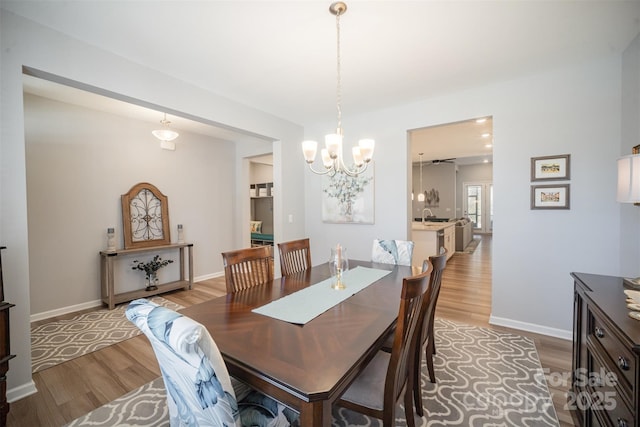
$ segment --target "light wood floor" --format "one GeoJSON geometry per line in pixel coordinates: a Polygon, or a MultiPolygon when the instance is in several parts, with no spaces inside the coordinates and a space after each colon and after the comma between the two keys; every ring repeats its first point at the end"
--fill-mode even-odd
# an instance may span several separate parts
{"type": "MultiPolygon", "coordinates": [[[[7,425],[11,427],[61,426],[86,413],[160,376],[158,365],[146,338],[141,335],[131,339],[34,374],[33,379],[39,392],[33,395],[11,404],[7,425]]],[[[445,270],[437,310],[437,316],[459,322],[508,331],[528,336],[535,341],[542,366],[546,369],[549,387],[553,397],[554,405],[562,427],[574,426],[571,416],[564,408],[569,381],[557,381],[571,372],[571,342],[554,338],[491,326],[488,322],[491,310],[491,236],[485,236],[474,254],[455,254],[449,261],[445,270]]],[[[175,291],[162,296],[186,307],[225,294],[224,277],[197,283],[192,291],[175,291]]]]}

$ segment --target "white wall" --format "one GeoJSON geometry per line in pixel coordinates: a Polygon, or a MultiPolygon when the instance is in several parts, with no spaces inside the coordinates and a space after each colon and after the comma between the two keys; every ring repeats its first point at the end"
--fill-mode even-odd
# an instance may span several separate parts
{"type": "MultiPolygon", "coordinates": [[[[620,209],[615,200],[615,159],[619,154],[621,69],[619,56],[578,66],[568,67],[355,117],[344,116],[345,134],[356,135],[366,132],[376,138],[375,168],[375,224],[364,226],[323,224],[320,217],[320,179],[308,172],[306,178],[307,229],[311,238],[314,262],[325,260],[331,247],[339,240],[348,247],[352,258],[369,258],[372,239],[376,237],[406,238],[410,189],[406,130],[463,120],[474,117],[494,116],[494,153],[493,176],[495,196],[494,209],[492,322],[571,338],[573,284],[568,273],[576,271],[610,274],[619,274],[620,209]],[[530,157],[566,153],[572,154],[571,193],[571,209],[560,211],[530,210],[530,157]]],[[[329,123],[304,130],[310,138],[331,127],[329,123]]]]}
{"type": "MultiPolygon", "coordinates": [[[[25,159],[25,128],[22,80],[22,67],[26,66],[150,104],[226,125],[274,140],[272,144],[263,144],[259,147],[241,141],[236,144],[234,169],[237,179],[227,181],[241,197],[236,197],[235,218],[229,226],[234,236],[234,247],[240,247],[245,238],[242,225],[248,223],[248,166],[244,171],[243,158],[273,152],[274,158],[274,183],[280,190],[281,197],[274,200],[274,235],[282,240],[304,234],[303,182],[299,179],[304,165],[300,162],[299,143],[303,138],[302,127],[263,112],[240,105],[191,85],[95,48],[2,10],[0,17],[0,72],[2,124],[0,131],[0,242],[8,248],[3,251],[3,270],[6,300],[16,305],[11,312],[11,351],[18,356],[11,361],[7,379],[9,401],[14,400],[35,391],[31,375],[29,315],[30,307],[29,243],[27,220],[27,201],[25,159]],[[288,212],[295,214],[295,221],[290,223],[283,220],[288,212]]],[[[193,238],[187,227],[185,231],[187,238],[193,238]]]]}
{"type": "MultiPolygon", "coordinates": [[[[234,187],[223,184],[233,173],[235,151],[233,143],[214,140],[201,135],[181,132],[175,151],[162,150],[150,131],[155,125],[26,94],[25,99],[25,125],[30,274],[31,315],[83,304],[93,304],[100,299],[98,251],[106,249],[106,227],[116,227],[116,248],[123,248],[121,196],[138,182],[150,182],[168,197],[171,241],[177,241],[177,224],[183,224],[186,241],[194,244],[194,274],[196,278],[222,272],[221,250],[233,245],[233,231],[227,226],[233,219],[234,187]]],[[[116,264],[116,293],[143,287],[144,274],[130,269],[131,260],[140,256],[118,257],[116,264]]],[[[176,262],[160,271],[161,282],[178,279],[178,250],[160,254],[165,259],[172,259],[176,262]]]]}
{"type": "MultiPolygon", "coordinates": [[[[640,33],[624,52],[622,59],[622,105],[621,128],[621,148],[620,155],[630,155],[633,147],[640,144],[640,33]]],[[[629,277],[640,277],[640,208],[631,204],[622,204],[621,209],[620,274],[629,277]]]]}

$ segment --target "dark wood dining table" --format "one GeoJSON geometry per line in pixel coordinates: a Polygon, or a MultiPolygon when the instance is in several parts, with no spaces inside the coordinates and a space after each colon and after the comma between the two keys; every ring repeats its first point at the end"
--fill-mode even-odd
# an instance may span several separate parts
{"type": "Polygon", "coordinates": [[[402,279],[412,274],[411,267],[350,260],[350,267],[360,266],[390,270],[389,274],[303,325],[297,325],[252,312],[253,309],[331,277],[328,263],[316,266],[304,272],[277,279],[270,283],[221,297],[183,309],[181,313],[204,325],[212,336],[222,354],[230,374],[243,382],[299,411],[301,426],[331,426],[331,406],[363,369],[381,347],[387,334],[396,323],[399,308],[402,279]]]}

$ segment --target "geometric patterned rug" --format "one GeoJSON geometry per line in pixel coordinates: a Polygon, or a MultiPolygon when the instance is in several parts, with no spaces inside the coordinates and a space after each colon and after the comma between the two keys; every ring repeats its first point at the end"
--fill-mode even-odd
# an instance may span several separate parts
{"type": "MultiPolygon", "coordinates": [[[[141,334],[140,330],[126,318],[124,312],[129,304],[120,304],[112,310],[105,309],[84,313],[69,319],[55,321],[31,328],[31,340],[32,372],[37,372],[128,339],[141,334]]],[[[160,297],[152,297],[152,301],[175,310],[183,309],[183,306],[160,297]]]]}
{"type": "MultiPolygon", "coordinates": [[[[518,426],[558,426],[558,421],[533,340],[517,335],[474,326],[460,324],[442,319],[435,319],[436,352],[434,356],[434,366],[437,384],[430,383],[424,359],[422,369],[422,385],[425,416],[421,418],[415,416],[416,426],[518,426]]],[[[169,425],[164,385],[161,377],[150,383],[72,422],[67,426],[143,426],[152,427],[169,425]]],[[[334,405],[332,409],[333,420],[332,425],[336,427],[359,426],[382,426],[382,422],[334,405]]],[[[396,411],[396,426],[407,426],[403,405],[399,404],[396,411]]]]}

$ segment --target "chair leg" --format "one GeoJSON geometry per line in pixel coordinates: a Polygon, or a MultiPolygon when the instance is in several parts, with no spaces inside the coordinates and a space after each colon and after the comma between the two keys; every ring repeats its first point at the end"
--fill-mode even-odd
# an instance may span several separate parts
{"type": "Polygon", "coordinates": [[[415,356],[413,366],[413,374],[409,376],[413,378],[411,386],[413,390],[413,398],[416,412],[418,416],[422,417],[424,414],[423,409],[423,405],[421,391],[421,359],[422,349],[418,348],[415,353],[415,356]]]}
{"type": "Polygon", "coordinates": [[[427,344],[425,348],[425,355],[429,376],[431,383],[436,383],[436,379],[434,371],[433,361],[434,341],[432,335],[428,340],[427,344]]]}
{"type": "MultiPolygon", "coordinates": [[[[415,389],[416,388],[414,384],[411,384],[412,380],[409,380],[406,386],[404,399],[405,409],[405,415],[407,422],[407,427],[415,427],[414,408],[412,391],[411,388],[415,389]]],[[[418,407],[416,403],[416,411],[418,407]]],[[[420,409],[422,409],[421,406],[420,404],[420,409]]],[[[422,414],[419,415],[422,416],[422,414]]]]}
{"type": "MultiPolygon", "coordinates": [[[[429,337],[435,337],[434,330],[434,320],[433,318],[430,324],[430,329],[429,333],[430,333],[429,337]]],[[[432,348],[431,352],[433,353],[431,354],[436,354],[435,344],[435,340],[430,340],[433,341],[432,348]]]]}

